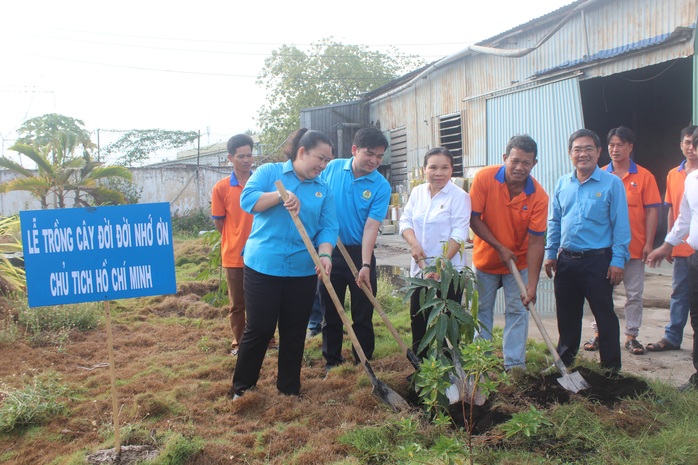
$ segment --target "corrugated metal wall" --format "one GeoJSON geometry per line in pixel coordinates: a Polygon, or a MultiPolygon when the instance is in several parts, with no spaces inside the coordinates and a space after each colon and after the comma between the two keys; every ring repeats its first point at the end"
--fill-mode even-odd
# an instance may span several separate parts
{"type": "MultiPolygon", "coordinates": [[[[466,165],[479,166],[486,164],[487,141],[485,98],[494,92],[523,90],[525,82],[536,84],[534,77],[548,70],[552,73],[571,72],[576,68],[582,68],[581,79],[605,76],[693,55],[695,41],[689,40],[649,49],[642,49],[629,56],[618,56],[626,47],[653,38],[670,34],[680,27],[695,28],[697,5],[696,0],[617,0],[597,3],[575,16],[537,50],[521,58],[506,58],[480,54],[469,54],[464,58],[435,71],[406,89],[386,98],[376,97],[369,103],[370,120],[381,120],[382,130],[388,130],[403,126],[407,129],[408,160],[410,170],[419,165],[420,154],[437,143],[434,125],[440,116],[461,112],[463,116],[464,157],[466,165]],[[584,64],[585,57],[608,56],[607,61],[584,64]]],[[[504,48],[524,48],[532,46],[554,27],[560,16],[530,22],[522,33],[499,35],[497,42],[486,45],[504,48]]]]}
{"type": "Polygon", "coordinates": [[[323,132],[328,136],[335,146],[335,155],[346,158],[351,156],[351,148],[353,136],[358,129],[369,125],[363,101],[355,101],[351,102],[306,109],[303,109],[300,116],[301,126],[323,132]]]}
{"type": "Polygon", "coordinates": [[[573,169],[567,152],[567,141],[570,134],[584,126],[578,78],[572,78],[542,86],[493,98],[487,101],[487,165],[500,164],[509,138],[513,135],[526,133],[536,140],[538,147],[538,163],[531,173],[542,185],[546,192],[552,193],[558,178],[573,169]]]}

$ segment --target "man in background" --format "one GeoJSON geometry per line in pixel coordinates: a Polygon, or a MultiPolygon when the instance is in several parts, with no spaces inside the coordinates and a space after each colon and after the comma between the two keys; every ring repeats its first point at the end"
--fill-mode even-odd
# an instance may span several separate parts
{"type": "MultiPolygon", "coordinates": [[[[645,345],[648,351],[679,350],[683,339],[684,328],[688,320],[690,305],[690,293],[688,264],[690,256],[694,254],[694,249],[686,243],[681,243],[673,247],[671,254],[666,257],[668,262],[673,262],[672,283],[672,292],[670,300],[670,321],[665,328],[664,336],[658,342],[645,345]]],[[[680,146],[685,159],[679,166],[670,170],[667,175],[665,199],[665,203],[668,207],[667,228],[671,230],[680,213],[680,207],[684,192],[684,185],[688,174],[698,169],[698,155],[693,147],[692,134],[698,127],[692,125],[682,129],[680,137],[680,146]]]]}
{"type": "Polygon", "coordinates": [[[221,251],[222,265],[225,271],[230,303],[229,318],[233,337],[231,354],[236,355],[245,327],[245,302],[243,289],[244,267],[242,252],[251,230],[253,216],[240,208],[240,195],[247,181],[251,176],[253,140],[248,134],[238,134],[229,139],[227,145],[228,159],[233,166],[233,170],[230,176],[220,180],[215,185],[212,192],[211,210],[214,224],[221,235],[221,251]]]}

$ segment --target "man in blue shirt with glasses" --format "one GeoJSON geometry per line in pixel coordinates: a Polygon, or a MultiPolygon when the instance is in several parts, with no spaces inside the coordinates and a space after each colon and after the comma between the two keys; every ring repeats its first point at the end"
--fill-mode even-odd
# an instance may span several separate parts
{"type": "Polygon", "coordinates": [[[570,158],[576,170],[559,178],[552,198],[544,265],[547,275],[552,278],[554,272],[554,282],[559,336],[558,351],[563,362],[569,366],[574,360],[580,347],[584,299],[588,300],[599,329],[599,353],[602,367],[617,372],[621,367],[619,322],[614,310],[612,293],[614,286],[622,282],[625,262],[629,259],[629,246],[631,238],[625,190],[621,181],[618,177],[600,169],[597,164],[601,151],[601,142],[597,134],[590,130],[581,129],[570,136],[568,147],[570,158]]]}

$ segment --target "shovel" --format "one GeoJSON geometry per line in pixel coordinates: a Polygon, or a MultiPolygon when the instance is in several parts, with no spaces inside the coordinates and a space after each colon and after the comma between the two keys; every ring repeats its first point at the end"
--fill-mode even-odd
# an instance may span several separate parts
{"type": "MultiPolygon", "coordinates": [[[[531,314],[538,328],[541,333],[548,348],[554,359],[554,363],[563,376],[557,379],[558,383],[564,388],[569,391],[576,393],[582,390],[590,388],[588,382],[577,372],[570,373],[562,361],[549,336],[535,308],[534,302],[529,302],[527,308],[531,314]]],[[[510,268],[522,294],[527,295],[526,288],[519,273],[514,261],[510,259],[510,268]]]]}
{"type": "MultiPolygon", "coordinates": [[[[389,331],[395,339],[408,360],[417,371],[420,367],[420,362],[414,353],[401,338],[395,327],[392,324],[379,303],[367,286],[362,281],[361,288],[367,297],[381,317],[389,331]]],[[[345,260],[355,278],[358,278],[359,273],[354,263],[340,239],[337,239],[337,246],[345,260]]]]}
{"type": "MultiPolygon", "coordinates": [[[[450,379],[453,384],[447,389],[446,394],[451,404],[460,400],[477,405],[483,405],[487,398],[478,390],[473,395],[474,380],[466,375],[457,356],[453,353],[454,349],[448,338],[446,341],[451,352],[455,367],[458,376],[450,375],[450,379]]],[[[417,371],[420,367],[420,362],[418,358],[400,337],[396,329],[390,321],[377,300],[370,291],[366,285],[362,283],[362,289],[383,320],[387,327],[410,362],[417,371]]],[[[342,242],[338,238],[337,246],[349,267],[355,277],[358,277],[358,271],[342,242]]]]}
{"type": "MultiPolygon", "coordinates": [[[[384,383],[377,379],[353,330],[352,325],[345,312],[331,283],[329,276],[325,273],[324,268],[303,224],[298,216],[294,213],[290,213],[293,221],[300,234],[307,249],[315,265],[320,271],[322,279],[350,338],[355,351],[359,357],[361,363],[368,375],[373,387],[371,393],[373,396],[387,404],[396,411],[409,410],[410,407],[406,400],[384,383]]],[[[276,181],[275,186],[284,200],[288,199],[288,194],[281,181],[276,181]]]]}

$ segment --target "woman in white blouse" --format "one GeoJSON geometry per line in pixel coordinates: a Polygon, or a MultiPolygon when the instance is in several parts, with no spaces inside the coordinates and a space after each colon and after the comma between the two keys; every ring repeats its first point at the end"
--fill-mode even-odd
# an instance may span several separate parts
{"type": "MultiPolygon", "coordinates": [[[[453,170],[453,155],[446,148],[438,147],[428,151],[424,158],[424,170],[427,183],[416,186],[412,191],[399,222],[399,232],[409,245],[412,258],[410,276],[414,277],[419,275],[422,269],[434,263],[435,259],[442,255],[449,259],[457,270],[462,270],[466,265],[466,256],[461,251],[461,244],[467,240],[471,213],[471,202],[468,193],[451,182],[453,170]]],[[[426,351],[418,352],[418,348],[425,333],[429,314],[419,313],[419,300],[420,290],[412,294],[410,305],[413,351],[421,358],[426,357],[426,351]]],[[[450,288],[448,298],[460,302],[462,298],[462,292],[457,293],[450,288]]],[[[425,278],[434,277],[427,274],[425,278]]]]}

